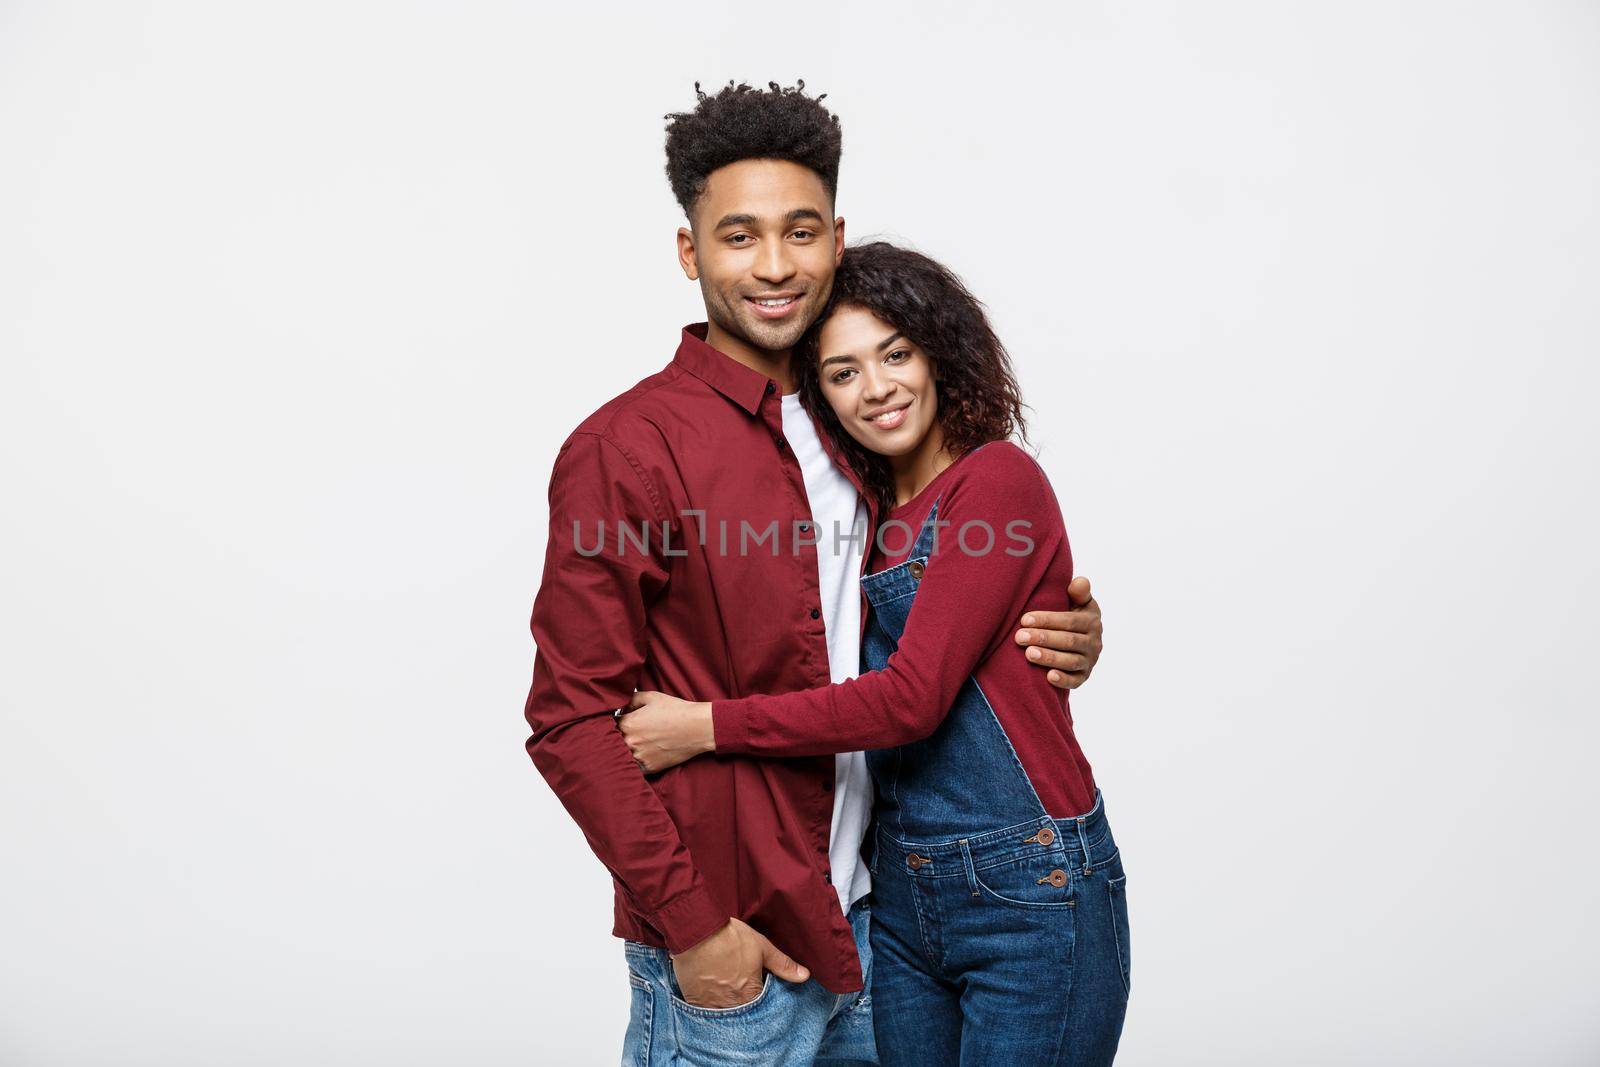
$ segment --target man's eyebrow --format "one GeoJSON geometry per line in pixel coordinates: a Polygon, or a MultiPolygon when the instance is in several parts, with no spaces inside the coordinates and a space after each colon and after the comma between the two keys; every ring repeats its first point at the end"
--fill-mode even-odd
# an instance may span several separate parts
{"type": "MultiPolygon", "coordinates": [[[[787,226],[801,220],[810,220],[824,226],[827,221],[817,209],[807,207],[794,209],[787,213],[784,220],[787,226]]],[[[760,221],[757,216],[746,213],[736,213],[723,216],[712,229],[719,230],[730,225],[747,226],[757,225],[760,221]]]]}

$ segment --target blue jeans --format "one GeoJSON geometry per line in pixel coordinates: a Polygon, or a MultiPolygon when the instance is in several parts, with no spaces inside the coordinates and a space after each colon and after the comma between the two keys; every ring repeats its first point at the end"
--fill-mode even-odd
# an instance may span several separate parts
{"type": "Polygon", "coordinates": [[[1080,817],[1051,820],[1055,839],[1046,847],[1033,840],[1042,825],[1030,822],[955,841],[905,842],[880,831],[874,861],[872,940],[875,966],[872,988],[877,1039],[883,1067],[1055,1065],[1059,1067],[1098,1067],[1112,1063],[1122,1030],[1130,978],[1129,929],[1122,862],[1098,797],[1094,810],[1080,817]]]}
{"type": "MultiPolygon", "coordinates": [[[[795,985],[767,973],[760,993],[749,1003],[730,1008],[701,1008],[684,1002],[667,951],[625,940],[625,951],[632,993],[631,1013],[622,1055],[622,1067],[720,1067],[724,1065],[759,1065],[765,1067],[863,1067],[877,1064],[871,998],[867,991],[834,995],[813,979],[795,985]]],[[[871,981],[870,912],[866,899],[853,906],[849,915],[869,990],[871,981]]]]}

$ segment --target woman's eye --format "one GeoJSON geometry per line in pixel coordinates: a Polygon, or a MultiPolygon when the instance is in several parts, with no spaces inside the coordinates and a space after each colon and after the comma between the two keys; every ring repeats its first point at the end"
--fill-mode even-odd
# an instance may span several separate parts
{"type": "Polygon", "coordinates": [[[901,349],[890,353],[885,358],[886,361],[902,361],[910,356],[909,350],[901,349]]]}
{"type": "Polygon", "coordinates": [[[847,369],[838,372],[830,378],[833,383],[838,384],[847,380],[849,375],[853,374],[855,371],[847,369]]]}

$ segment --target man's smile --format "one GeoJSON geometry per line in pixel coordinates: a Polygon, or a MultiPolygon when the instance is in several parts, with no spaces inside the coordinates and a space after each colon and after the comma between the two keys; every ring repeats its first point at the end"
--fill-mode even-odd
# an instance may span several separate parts
{"type": "Polygon", "coordinates": [[[744,297],[745,301],[755,310],[756,314],[765,319],[780,319],[786,316],[799,305],[799,300],[803,293],[785,292],[753,297],[744,297]]]}

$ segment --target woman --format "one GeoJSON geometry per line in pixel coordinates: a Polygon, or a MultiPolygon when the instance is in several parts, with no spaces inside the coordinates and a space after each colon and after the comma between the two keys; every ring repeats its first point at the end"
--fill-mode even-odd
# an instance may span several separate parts
{"type": "Polygon", "coordinates": [[[882,242],[851,248],[837,272],[829,305],[793,355],[802,399],[879,502],[879,526],[861,584],[870,609],[862,646],[863,675],[847,682],[794,693],[696,703],[657,693],[639,693],[619,723],[637,760],[652,773],[710,751],[784,757],[866,750],[876,789],[871,938],[873,1022],[883,1064],[1107,1064],[1114,1058],[1126,1006],[1129,968],[1127,915],[1121,861],[1088,765],[1074,737],[1066,692],[1048,685],[1012,648],[1012,623],[1024,609],[1064,601],[1072,559],[1059,507],[1042,470],[1010,437],[1023,429],[1019,392],[1008,358],[978,302],[954,275],[927,257],[882,242]]]}

